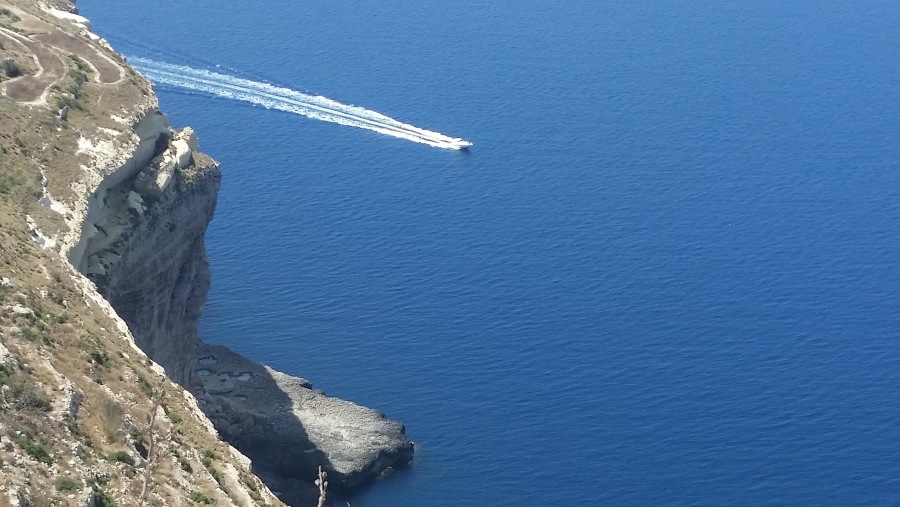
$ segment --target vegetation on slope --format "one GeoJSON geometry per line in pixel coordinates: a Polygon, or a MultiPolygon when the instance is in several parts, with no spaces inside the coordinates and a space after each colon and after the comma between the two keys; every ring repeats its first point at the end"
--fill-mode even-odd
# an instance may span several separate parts
{"type": "MultiPolygon", "coordinates": [[[[0,507],[11,505],[82,505],[85,496],[93,496],[96,505],[251,505],[279,504],[226,445],[217,438],[178,385],[171,383],[132,343],[108,309],[93,300],[90,284],[52,249],[41,248],[35,237],[35,227],[50,237],[66,232],[72,216],[65,216],[38,202],[49,194],[67,206],[84,199],[87,158],[80,144],[100,130],[129,132],[114,116],[140,113],[134,108],[152,103],[148,83],[129,68],[120,84],[100,86],[92,79],[93,68],[77,55],[60,54],[68,70],[51,88],[45,105],[21,105],[0,93],[0,507]],[[208,467],[201,464],[209,454],[216,457],[208,467]],[[61,107],[68,107],[68,115],[60,115],[61,107]]],[[[17,56],[0,59],[0,79],[32,71],[17,56]]],[[[26,35],[28,31],[13,25],[19,18],[0,1],[0,25],[26,35]]],[[[22,2],[16,7],[39,12],[33,2],[22,2]]],[[[11,50],[0,46],[0,58],[11,50]]],[[[48,18],[43,21],[64,26],[57,20],[48,18]]]]}

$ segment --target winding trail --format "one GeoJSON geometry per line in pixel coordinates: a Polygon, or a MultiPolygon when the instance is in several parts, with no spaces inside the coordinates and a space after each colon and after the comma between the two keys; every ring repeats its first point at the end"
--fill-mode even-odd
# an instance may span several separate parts
{"type": "Polygon", "coordinates": [[[39,68],[36,73],[15,78],[3,83],[2,91],[13,100],[23,103],[42,104],[46,102],[46,96],[49,92],[49,88],[64,75],[66,68],[65,64],[56,52],[44,45],[5,29],[0,28],[0,37],[5,42],[9,41],[31,52],[39,68]]]}
{"type": "Polygon", "coordinates": [[[96,47],[83,40],[59,30],[55,30],[51,32],[34,35],[33,39],[37,40],[66,52],[77,55],[91,65],[95,70],[94,80],[102,84],[112,84],[121,80],[124,75],[122,67],[98,51],[96,47]]]}
{"type": "Polygon", "coordinates": [[[0,92],[17,102],[30,105],[46,105],[51,87],[67,74],[66,56],[74,54],[85,61],[94,71],[90,77],[93,82],[103,85],[111,85],[122,81],[126,75],[123,67],[88,41],[68,33],[54,25],[18,8],[0,2],[0,6],[11,9],[21,20],[14,24],[21,29],[36,32],[26,36],[6,28],[0,28],[0,42],[15,47],[24,53],[30,53],[37,67],[36,72],[0,83],[0,92]]]}

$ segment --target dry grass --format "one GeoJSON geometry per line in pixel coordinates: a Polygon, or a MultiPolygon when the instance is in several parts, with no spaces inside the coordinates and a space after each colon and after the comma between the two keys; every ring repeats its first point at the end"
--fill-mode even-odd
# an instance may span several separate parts
{"type": "MultiPolygon", "coordinates": [[[[164,450],[157,439],[187,458],[203,450],[215,451],[218,461],[235,464],[226,445],[205,429],[183,398],[180,388],[158,375],[117,331],[116,323],[97,306],[87,303],[64,258],[40,248],[27,232],[25,216],[32,216],[44,233],[54,234],[67,228],[64,218],[36,202],[41,193],[41,170],[47,175],[51,196],[67,205],[85,197],[72,187],[87,177],[82,165],[92,162],[86,155],[76,155],[79,138],[106,134],[120,141],[131,135],[129,129],[111,118],[136,114],[136,109],[154,104],[147,81],[130,70],[121,84],[101,85],[72,73],[58,83],[48,107],[24,107],[0,97],[0,276],[12,279],[13,289],[0,288],[0,340],[20,362],[30,366],[15,370],[21,393],[28,393],[23,404],[9,404],[0,399],[0,425],[23,433],[36,444],[58,457],[71,456],[71,446],[77,442],[84,447],[83,459],[92,470],[109,476],[103,491],[132,491],[130,498],[116,498],[120,505],[132,505],[142,493],[148,505],[189,505],[189,494],[172,479],[173,474],[189,481],[193,490],[220,494],[219,485],[194,462],[194,474],[183,473],[177,461],[157,458],[138,475],[131,476],[105,459],[109,453],[133,449],[128,435],[135,422],[162,456],[164,450]],[[70,382],[85,397],[74,422],[62,420],[40,400],[41,396],[58,403],[63,395],[60,385],[70,382]],[[66,122],[57,121],[56,100],[78,83],[81,109],[72,109],[66,122]],[[155,402],[143,383],[166,392],[164,408],[169,417],[158,417],[146,423],[147,411],[155,402]],[[30,308],[35,314],[23,317],[3,308],[14,303],[30,308]]],[[[53,484],[48,465],[28,459],[22,469],[14,472],[38,484],[53,484]]],[[[56,505],[68,505],[66,498],[50,486],[45,492],[46,500],[56,505]]],[[[54,459],[60,470],[82,478],[77,466],[69,467],[67,459],[54,459]]],[[[35,12],[34,1],[11,0],[24,10],[35,12]]],[[[0,451],[3,460],[24,452],[18,444],[12,452],[0,451]]],[[[68,72],[77,70],[79,61],[64,57],[68,72]]],[[[10,507],[5,494],[0,495],[0,507],[10,507]]],[[[13,479],[0,475],[0,485],[13,479]]],[[[242,474],[249,472],[237,464],[242,474]]]]}
{"type": "Polygon", "coordinates": [[[99,410],[103,433],[106,438],[106,442],[112,444],[120,441],[124,434],[125,418],[125,412],[120,404],[105,396],[100,402],[99,410]]]}

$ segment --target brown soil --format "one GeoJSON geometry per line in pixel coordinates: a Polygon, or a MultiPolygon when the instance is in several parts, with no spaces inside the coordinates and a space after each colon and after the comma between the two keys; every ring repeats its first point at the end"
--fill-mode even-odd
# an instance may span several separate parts
{"type": "Polygon", "coordinates": [[[100,83],[107,84],[119,81],[122,77],[121,67],[102,55],[92,46],[83,40],[59,30],[55,30],[49,33],[33,35],[33,39],[46,43],[69,53],[74,54],[88,62],[98,72],[96,78],[100,83]]]}
{"type": "Polygon", "coordinates": [[[41,70],[35,74],[11,80],[5,83],[5,94],[17,102],[33,102],[41,99],[45,91],[65,73],[65,65],[56,52],[44,45],[18,35],[14,36],[7,32],[3,32],[4,41],[12,39],[24,46],[37,57],[41,70]]]}

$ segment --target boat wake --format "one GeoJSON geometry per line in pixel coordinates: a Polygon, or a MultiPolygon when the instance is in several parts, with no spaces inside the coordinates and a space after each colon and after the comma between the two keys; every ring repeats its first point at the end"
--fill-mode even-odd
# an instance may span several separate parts
{"type": "Polygon", "coordinates": [[[155,83],[208,94],[217,97],[246,102],[267,108],[289,112],[310,118],[369,130],[395,137],[440,148],[462,150],[472,146],[470,142],[406,124],[377,112],[360,107],[345,104],[320,96],[303,93],[292,89],[216,72],[143,58],[129,57],[127,62],[155,83]]]}

